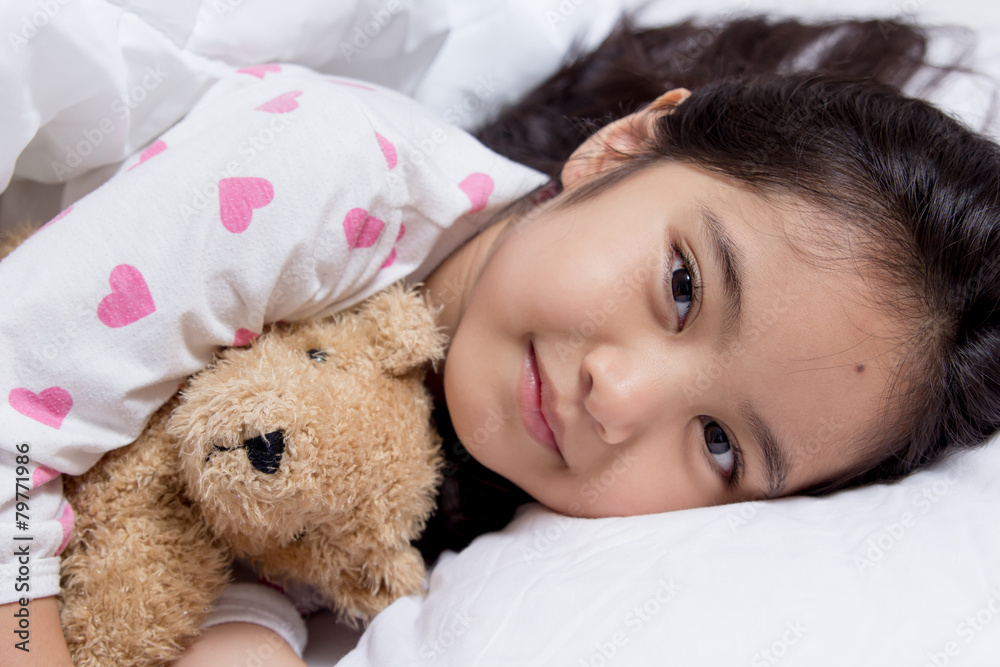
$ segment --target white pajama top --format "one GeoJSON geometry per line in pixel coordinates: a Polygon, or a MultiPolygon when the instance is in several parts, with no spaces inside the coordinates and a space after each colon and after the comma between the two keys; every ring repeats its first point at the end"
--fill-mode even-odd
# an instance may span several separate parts
{"type": "Polygon", "coordinates": [[[47,223],[0,264],[0,604],[59,592],[59,555],[73,528],[73,510],[62,496],[61,473],[81,475],[106,452],[134,441],[153,412],[173,395],[186,377],[206,366],[220,346],[246,344],[269,322],[315,317],[347,308],[401,279],[420,281],[502,206],[544,184],[545,176],[502,158],[407,97],[376,85],[316,73],[299,65],[269,64],[243,68],[214,85],[187,115],[102,186],[47,223]]]}

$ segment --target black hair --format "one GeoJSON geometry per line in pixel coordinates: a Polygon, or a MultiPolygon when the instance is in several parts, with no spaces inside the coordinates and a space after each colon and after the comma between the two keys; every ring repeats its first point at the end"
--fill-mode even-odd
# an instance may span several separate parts
{"type": "MultiPolygon", "coordinates": [[[[855,444],[869,455],[848,473],[813,486],[807,493],[822,494],[853,486],[896,480],[954,451],[979,444],[1000,426],[1000,156],[997,146],[929,104],[903,95],[900,90],[923,75],[925,92],[950,73],[963,70],[959,58],[945,66],[931,66],[927,60],[930,31],[898,20],[832,21],[814,24],[756,16],[721,22],[686,21],[672,26],[640,29],[627,17],[595,51],[573,55],[564,67],[476,133],[489,148],[548,174],[556,183],[567,158],[594,129],[643,107],[671,87],[689,88],[692,97],[658,118],[655,131],[639,150],[571,194],[566,204],[580,203],[641,168],[668,160],[685,162],[730,177],[763,197],[790,195],[829,213],[844,226],[829,233],[851,233],[860,264],[874,269],[890,295],[884,304],[909,324],[904,363],[897,368],[879,420],[855,444]]],[[[500,486],[481,525],[502,525],[524,498],[500,486]]],[[[445,482],[444,496],[463,484],[465,462],[457,462],[445,482]]],[[[525,197],[506,212],[524,211],[534,200],[525,197]]]]}

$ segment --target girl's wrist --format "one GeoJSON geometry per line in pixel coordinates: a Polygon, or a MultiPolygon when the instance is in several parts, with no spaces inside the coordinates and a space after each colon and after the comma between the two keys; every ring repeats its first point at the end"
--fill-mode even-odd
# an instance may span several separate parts
{"type": "Polygon", "coordinates": [[[0,648],[0,664],[9,665],[56,667],[72,667],[72,661],[62,631],[57,604],[54,597],[32,599],[27,606],[23,607],[17,602],[0,605],[0,616],[4,619],[0,624],[0,634],[3,638],[0,648]],[[23,610],[27,610],[27,626],[20,622],[24,617],[15,615],[23,610]]]}

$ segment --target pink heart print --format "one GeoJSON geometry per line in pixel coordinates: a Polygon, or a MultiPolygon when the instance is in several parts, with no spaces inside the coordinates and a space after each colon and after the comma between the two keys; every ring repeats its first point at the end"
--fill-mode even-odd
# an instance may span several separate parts
{"type": "Polygon", "coordinates": [[[281,70],[280,66],[272,64],[265,64],[261,65],[251,66],[238,69],[237,72],[251,75],[261,79],[263,79],[268,72],[280,72],[281,70]]]}
{"type": "Polygon", "coordinates": [[[43,225],[40,229],[43,229],[53,224],[61,219],[67,215],[73,210],[73,206],[71,206],[61,212],[54,217],[43,225]]]}
{"type": "Polygon", "coordinates": [[[101,301],[98,307],[98,316],[101,322],[112,328],[119,328],[133,323],[155,312],[156,308],[150,291],[140,271],[134,266],[123,264],[114,267],[108,280],[113,291],[101,301]]]}
{"type": "Polygon", "coordinates": [[[472,206],[467,213],[474,213],[483,210],[487,205],[488,199],[494,188],[494,181],[489,175],[482,173],[472,173],[463,180],[458,186],[469,198],[472,206]]]}
{"type": "Polygon", "coordinates": [[[382,135],[376,132],[375,135],[388,165],[389,170],[391,170],[398,164],[398,157],[396,149],[392,143],[382,135]]]}
{"type": "Polygon", "coordinates": [[[260,335],[253,331],[243,328],[238,328],[235,334],[232,346],[235,347],[242,347],[248,345],[260,335]]]}
{"type": "MultiPolygon", "coordinates": [[[[386,268],[392,265],[396,259],[397,255],[396,247],[393,247],[389,255],[383,264],[380,268],[386,268]]],[[[405,232],[405,225],[401,224],[396,240],[397,244],[403,236],[405,232]]]]}
{"type": "Polygon", "coordinates": [[[345,217],[343,224],[345,233],[349,248],[370,247],[375,244],[384,228],[384,222],[373,216],[368,215],[367,211],[361,208],[354,208],[349,211],[345,217]]]}
{"type": "Polygon", "coordinates": [[[57,477],[62,473],[47,466],[41,465],[36,468],[32,474],[32,489],[37,488],[57,477]]]}
{"type": "Polygon", "coordinates": [[[163,140],[158,140],[152,144],[144,151],[140,155],[139,161],[136,164],[129,168],[129,170],[133,169],[153,157],[166,150],[167,145],[163,140]]]}
{"type": "Polygon", "coordinates": [[[45,425],[58,430],[73,404],[72,399],[68,391],[60,387],[50,387],[37,394],[25,388],[14,388],[9,394],[9,404],[18,412],[45,425]]]}
{"type": "Polygon", "coordinates": [[[340,80],[336,79],[328,79],[328,82],[343,86],[352,87],[373,92],[377,90],[372,87],[353,82],[340,80]]]}
{"type": "Polygon", "coordinates": [[[267,179],[255,177],[222,178],[218,184],[218,188],[220,204],[220,215],[222,223],[227,230],[233,233],[241,233],[247,229],[252,219],[254,209],[266,206],[273,200],[274,194],[273,186],[267,179]]]}
{"type": "Polygon", "coordinates": [[[296,110],[299,106],[296,98],[302,95],[302,91],[289,91],[274,98],[255,108],[257,110],[272,113],[284,113],[296,110]]]}
{"type": "Polygon", "coordinates": [[[62,506],[62,510],[57,520],[61,527],[62,531],[62,539],[60,545],[57,550],[55,555],[58,556],[66,547],[72,536],[73,529],[75,522],[75,514],[73,509],[69,502],[64,500],[62,506]]]}

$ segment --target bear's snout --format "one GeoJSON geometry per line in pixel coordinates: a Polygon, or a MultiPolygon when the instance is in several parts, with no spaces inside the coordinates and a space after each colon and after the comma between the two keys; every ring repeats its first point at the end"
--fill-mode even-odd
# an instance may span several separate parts
{"type": "Polygon", "coordinates": [[[280,429],[262,436],[258,436],[245,440],[244,447],[249,460],[253,467],[266,474],[273,474],[278,471],[282,454],[285,448],[284,433],[280,429]]]}

